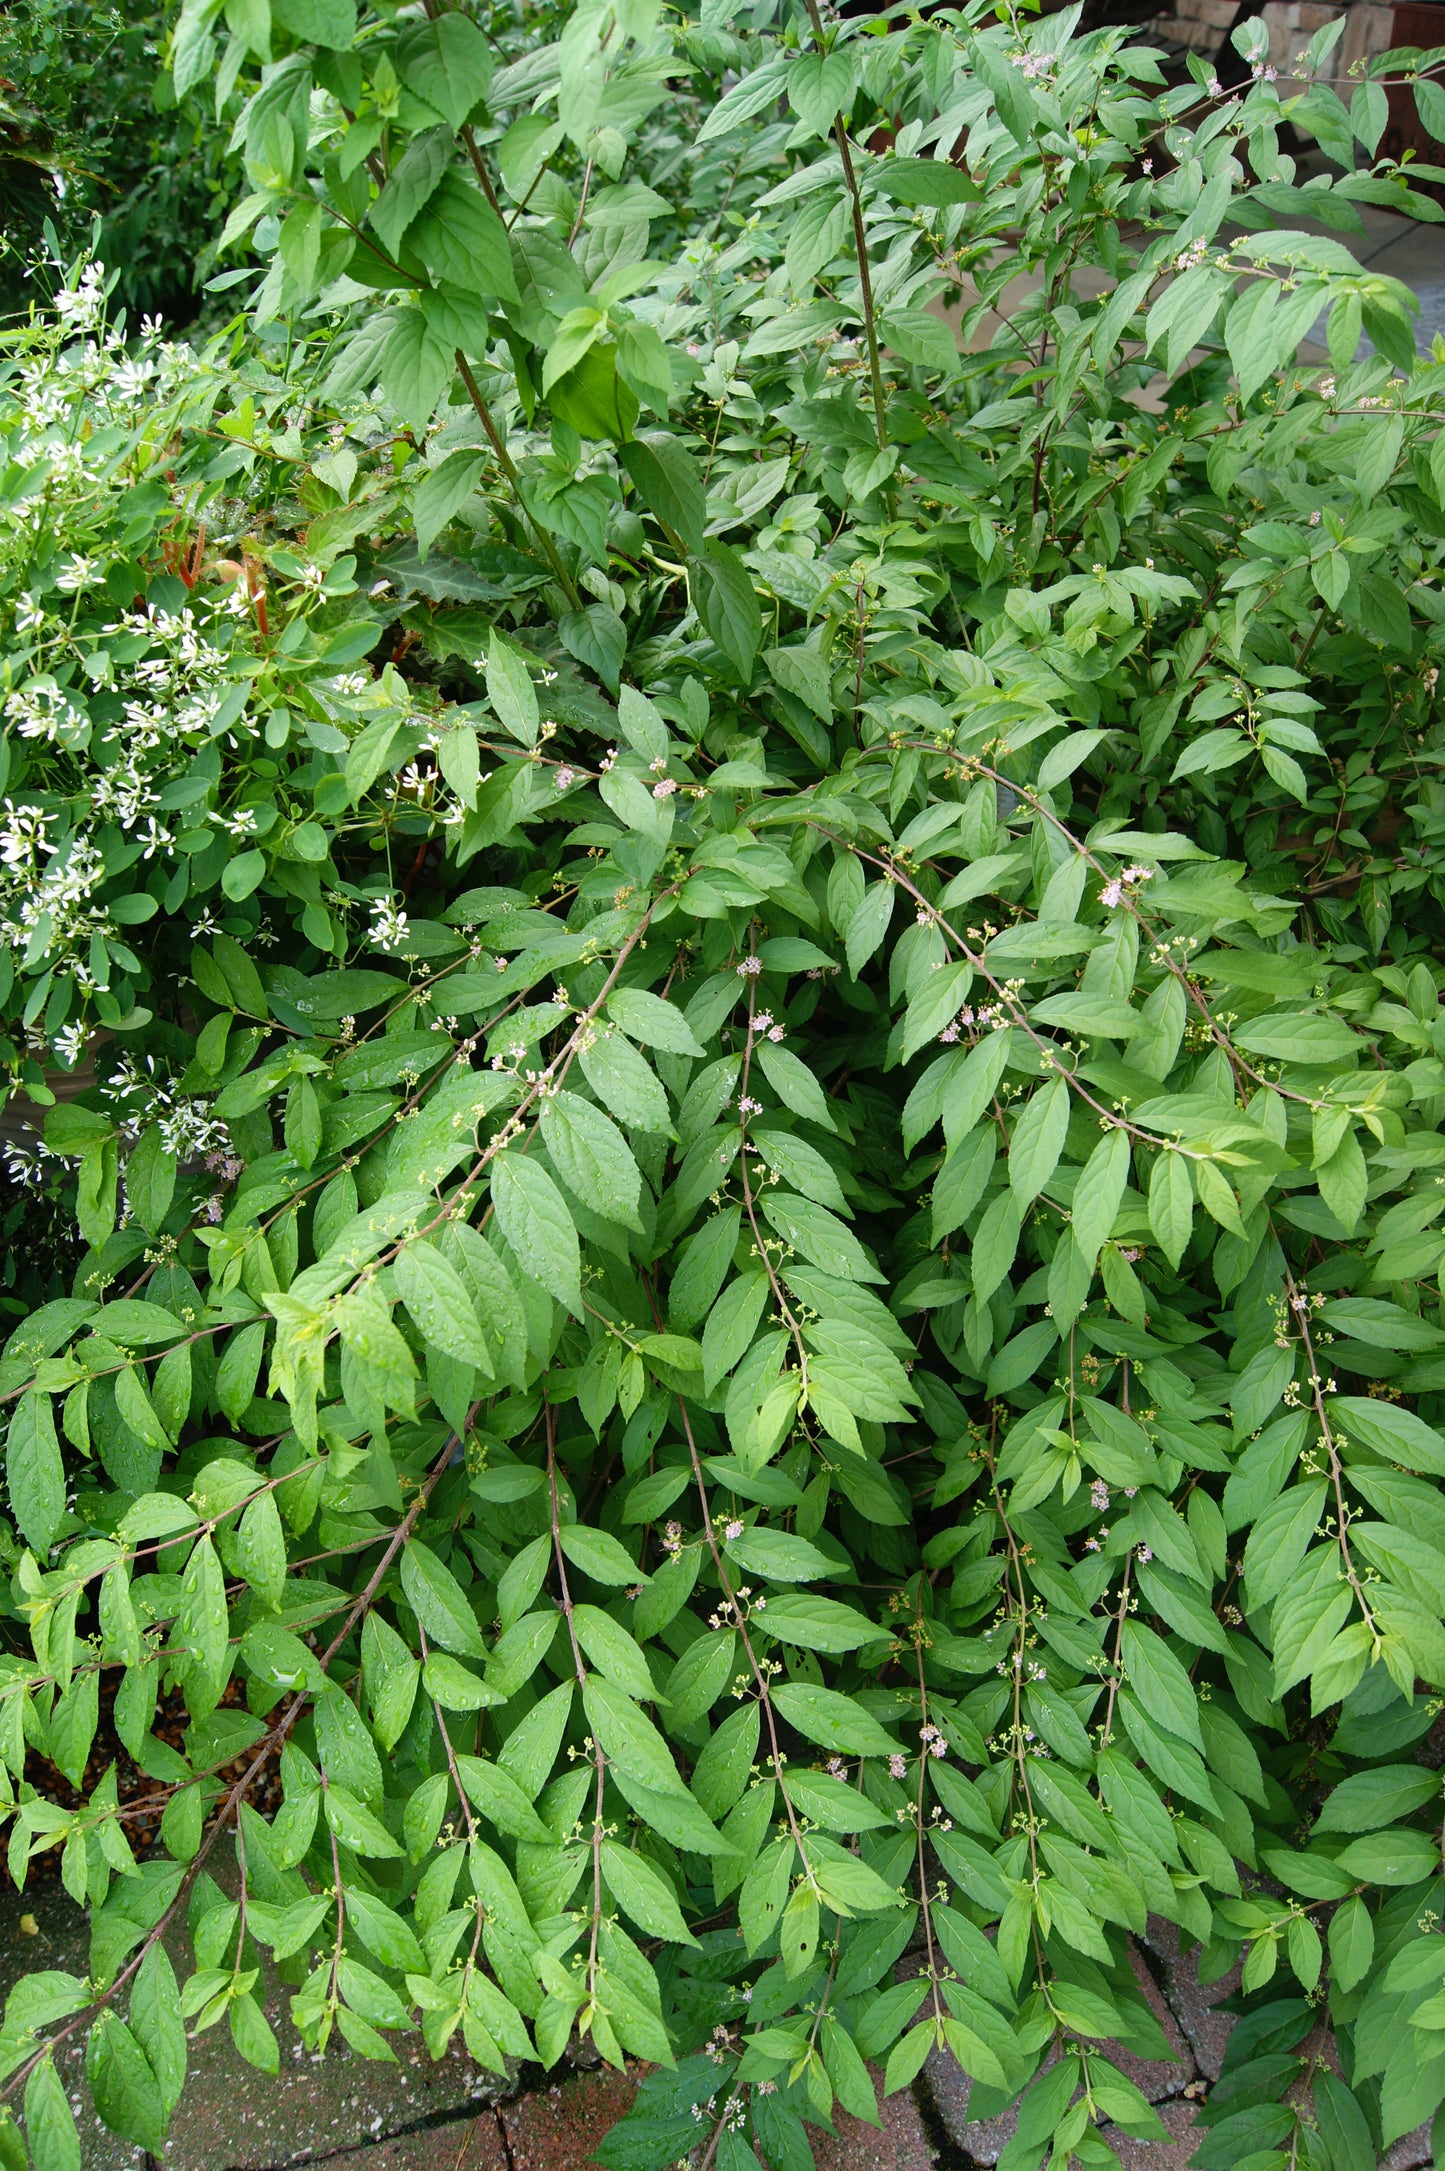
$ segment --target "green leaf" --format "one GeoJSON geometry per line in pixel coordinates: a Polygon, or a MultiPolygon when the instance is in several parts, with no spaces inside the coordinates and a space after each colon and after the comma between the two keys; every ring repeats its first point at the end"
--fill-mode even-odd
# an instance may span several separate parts
{"type": "Polygon", "coordinates": [[[681,1011],[658,995],[649,995],[645,988],[618,987],[607,997],[607,1014],[632,1040],[640,1040],[645,1048],[661,1048],[667,1055],[701,1055],[706,1052],[681,1011]]]}
{"type": "Polygon", "coordinates": [[[1404,1887],[1438,1874],[1440,1858],[1439,1842],[1414,1828],[1398,1828],[1371,1834],[1351,1842],[1335,1859],[1343,1869],[1360,1882],[1404,1887]]]}
{"type": "Polygon", "coordinates": [[[401,1554],[401,1582],[407,1599],[425,1632],[445,1649],[464,1657],[483,1659],[488,1655],[474,1614],[458,1581],[435,1553],[418,1539],[410,1539],[401,1554]]]}
{"type": "Polygon", "coordinates": [[[478,188],[455,169],[447,171],[406,233],[406,254],[420,260],[436,280],[468,297],[477,293],[503,303],[519,300],[506,228],[478,188]]]}
{"type": "Polygon", "coordinates": [[[1442,1793],[1439,1775],[1410,1766],[1387,1765],[1351,1775],[1332,1788],[1315,1822],[1315,1831],[1352,1832],[1372,1831],[1396,1822],[1442,1793]]]}
{"type": "Polygon", "coordinates": [[[1006,1278],[1013,1263],[1021,1233],[1021,1219],[1018,1201],[1012,1190],[997,1195],[985,1212],[975,1235],[971,1263],[974,1292],[980,1302],[985,1301],[1006,1278]]]}
{"type": "Polygon", "coordinates": [[[1088,1265],[1092,1267],[1105,1240],[1111,1235],[1124,1195],[1130,1167],[1130,1145],[1126,1130],[1115,1128],[1095,1147],[1075,1186],[1072,1208],[1072,1239],[1088,1265]]]}
{"type": "Polygon", "coordinates": [[[497,1157],[491,1169],[492,1198],[500,1228],[523,1270],[575,1315],[581,1313],[580,1254],[576,1229],[558,1187],[537,1163],[521,1154],[508,1151],[497,1157]]]}
{"type": "Polygon", "coordinates": [[[1140,1701],[1153,1719],[1203,1753],[1204,1743],[1199,1720],[1196,1693],[1185,1668],[1163,1640],[1150,1629],[1134,1621],[1125,1621],[1121,1633],[1121,1648],[1126,1674],[1140,1701]]]}
{"type": "Polygon", "coordinates": [[[177,1162],[175,1154],[164,1147],[158,1126],[151,1125],[144,1130],[126,1165],[125,1176],[126,1198],[129,1211],[150,1234],[157,1234],[169,1210],[176,1184],[177,1162]]]}
{"type": "Polygon", "coordinates": [[[225,1680],[228,1656],[229,1626],[223,1574],[211,1537],[203,1536],[192,1548],[182,1580],[181,1600],[171,1633],[170,1649],[190,1652],[217,1690],[225,1680]]]}
{"type": "Polygon", "coordinates": [[[446,1653],[429,1652],[422,1669],[422,1679],[426,1694],[447,1711],[473,1712],[496,1705],[503,1700],[496,1690],[446,1653]]]}
{"type": "Polygon", "coordinates": [[[787,94],[792,108],[815,134],[825,134],[840,111],[846,120],[856,94],[855,56],[850,48],[840,48],[826,54],[806,53],[790,62],[787,78],[787,94]]]}
{"type": "Polygon", "coordinates": [[[485,462],[481,454],[464,449],[449,454],[437,467],[429,469],[412,492],[412,511],[419,555],[425,558],[433,542],[472,495],[484,470],[485,462]]]}
{"type": "Polygon", "coordinates": [[[594,1581],[609,1585],[629,1585],[647,1582],[636,1562],[616,1539],[603,1531],[576,1524],[563,1525],[559,1534],[562,1550],[570,1563],[594,1581]]]}
{"type": "Polygon", "coordinates": [[[377,1816],[343,1786],[331,1785],[322,1792],[322,1804],[326,1822],[339,1842],[364,1857],[386,1859],[398,1857],[402,1850],[377,1816]]]}
{"type": "Polygon", "coordinates": [[[86,2077],[97,2113],[112,2132],[156,2154],[164,2147],[167,2120],[157,2080],[145,2055],[130,2028],[113,2013],[103,2013],[91,2029],[86,2046],[86,2077]]]}
{"type": "Polygon", "coordinates": [[[509,1836],[547,1844],[553,1835],[533,1808],[527,1794],[510,1772],[497,1763],[473,1756],[458,1755],[457,1766],[463,1785],[474,1806],[502,1832],[509,1836]]]}
{"type": "Polygon", "coordinates": [[[1291,1013],[1272,1013],[1238,1029],[1234,1035],[1236,1044],[1251,1054],[1307,1064],[1337,1064],[1360,1052],[1361,1042],[1340,1019],[1291,1013]]]}
{"type": "Polygon", "coordinates": [[[168,2119],[181,2098],[187,2068],[186,2034],[180,2017],[178,1985],[169,1957],[162,1944],[151,1945],[134,1979],[130,1997],[129,2024],[155,2078],[164,2121],[168,2119]]]}
{"type": "Polygon", "coordinates": [[[703,1333],[701,1346],[704,1391],[710,1393],[724,1376],[733,1370],[751,1346],[768,1299],[770,1286],[765,1272],[759,1270],[736,1277],[712,1306],[703,1333]]]}
{"type": "Polygon", "coordinates": [[[6,1442],[6,1477],[11,1507],[17,1524],[27,1543],[43,1558],[59,1533],[66,1511],[65,1474],[49,1395],[31,1391],[20,1399],[11,1418],[6,1442]]]}
{"type": "MultiPolygon", "coordinates": [[[[754,1528],[727,1542],[727,1552],[749,1573],[766,1577],[769,1581],[802,1582],[819,1579],[834,1573],[834,1563],[808,1540],[786,1531],[754,1528]]],[[[771,1613],[767,1625],[772,1630],[771,1613]]]]}
{"type": "Polygon", "coordinates": [[[858,1240],[842,1221],[815,1201],[792,1194],[769,1192],[762,1197],[763,1214],[783,1240],[826,1273],[851,1282],[867,1283],[882,1282],[886,1277],[871,1263],[858,1240]]]}
{"type": "Polygon", "coordinates": [[[355,0],[270,0],[271,16],[297,39],[323,46],[337,52],[349,52],[355,39],[357,22],[355,0]]]}
{"type": "Polygon", "coordinates": [[[413,24],[398,41],[394,52],[397,70],[406,86],[457,129],[466,122],[474,106],[485,96],[493,71],[492,54],[484,35],[468,17],[453,9],[428,22],[413,24]]]}
{"type": "Polygon", "coordinates": [[[1363,1900],[1357,1896],[1345,1900],[1330,1919],[1328,1945],[1332,1977],[1345,1994],[1365,1978],[1373,1959],[1374,1945],[1373,1921],[1363,1900]]]}
{"type": "Polygon", "coordinates": [[[383,1776],[380,1758],[370,1733],[355,1705],[341,1690],[329,1684],[313,1699],[317,1759],[327,1784],[338,1784],[368,1803],[379,1804],[383,1793],[383,1776]]]}
{"type": "Polygon", "coordinates": [[[626,1629],[601,1609],[587,1604],[573,1606],[572,1622],[579,1643],[590,1662],[628,1694],[644,1702],[652,1699],[656,1693],[646,1659],[640,1647],[626,1629]]]}
{"type": "Polygon", "coordinates": [[[609,1117],[591,1103],[561,1089],[544,1101],[541,1119],[542,1137],[557,1173],[582,1203],[605,1218],[640,1232],[638,1207],[642,1184],[641,1173],[626,1142],[609,1117]]]}
{"type": "Polygon", "coordinates": [[[24,2102],[26,2137],[33,2171],[81,2171],[81,2146],[71,2107],[51,2057],[44,2057],[32,2070],[26,2082],[24,2102]]]}
{"type": "Polygon", "coordinates": [[[831,1132],[836,1131],[836,1123],[825,1092],[812,1072],[790,1050],[762,1040],[755,1049],[755,1056],[766,1079],[786,1107],[831,1132]]]}
{"type": "Polygon", "coordinates": [[[601,1866],[612,1895],[628,1916],[649,1936],[660,1937],[673,1944],[698,1945],[687,1929],[673,1888],[654,1866],[641,1855],[606,1838],[601,1845],[601,1866]]]}
{"type": "Polygon", "coordinates": [[[805,1683],[787,1682],[773,1688],[770,1699],[779,1714],[805,1738],[831,1751],[863,1756],[896,1755],[899,1744],[852,1699],[837,1692],[805,1683]]]}
{"type": "Polygon", "coordinates": [[[621,449],[621,460],[642,501],[687,552],[696,556],[703,551],[705,542],[706,502],[702,481],[692,456],[678,438],[662,433],[645,433],[626,442],[621,449]]]}
{"type": "Polygon", "coordinates": [[[896,885],[886,880],[869,885],[854,912],[848,927],[845,947],[850,972],[856,977],[884,940],[891,920],[896,894],[896,885]]]}
{"type": "Polygon", "coordinates": [[[242,1515],[233,1541],[236,1564],[254,1593],[265,1603],[277,1608],[281,1604],[288,1567],[284,1534],[274,1493],[264,1492],[251,1502],[242,1515]]]}
{"type": "Polygon", "coordinates": [[[1194,1193],[1188,1162],[1183,1154],[1166,1148],[1159,1153],[1151,1173],[1148,1203],[1150,1228],[1172,1266],[1177,1268],[1192,1234],[1194,1193]]]}
{"type": "Polygon", "coordinates": [[[806,1593],[786,1593],[768,1597],[765,1621],[758,1623],[768,1634],[784,1642],[827,1653],[838,1654],[878,1641],[885,1634],[853,1609],[837,1601],[806,1593]]]}
{"type": "Polygon", "coordinates": [[[233,2045],[246,2062],[274,2077],[279,2073],[280,2054],[278,2042],[261,2006],[248,1991],[232,1999],[228,2009],[228,2018],[233,2045]]]}
{"type": "Polygon", "coordinates": [[[686,1794],[686,1790],[661,1735],[632,1700],[602,1677],[590,1676],[583,1689],[583,1701],[589,1727],[620,1777],[628,1778],[662,1798],[686,1794]]]}
{"type": "Polygon", "coordinates": [[[487,646],[486,677],[488,700],[504,729],[526,747],[535,745],[540,727],[540,714],[535,687],[524,657],[494,627],[487,646]]]}
{"type": "Polygon", "coordinates": [[[1338,1429],[1376,1451],[1388,1461],[1438,1476],[1445,1476],[1445,1438],[1411,1411],[1393,1402],[1342,1395],[1331,1402],[1331,1421],[1338,1429]]]}
{"type": "Polygon", "coordinates": [[[910,157],[894,155],[876,163],[869,175],[891,201],[909,206],[918,205],[937,207],[978,200],[978,189],[965,173],[945,159],[910,157]]]}
{"type": "Polygon", "coordinates": [[[693,593],[697,611],[705,629],[741,682],[749,680],[762,635],[762,615],[751,577],[739,553],[721,542],[709,539],[695,561],[693,593]]]}
{"type": "Polygon", "coordinates": [[[384,395],[416,434],[424,433],[453,376],[454,350],[436,336],[421,310],[406,308],[400,311],[380,358],[380,377],[384,395]]]}
{"type": "Polygon", "coordinates": [[[478,1366],[490,1376],[492,1371],[490,1355],[485,1347],[475,1307],[461,1275],[432,1244],[421,1238],[399,1250],[393,1266],[397,1290],[417,1328],[432,1346],[466,1364],[478,1366]]]}
{"type": "Polygon", "coordinates": [[[648,1063],[621,1032],[606,1029],[581,1050],[579,1059],[583,1073],[595,1094],[621,1123],[635,1130],[666,1133],[671,1129],[667,1096],[648,1063]]]}
{"type": "Polygon", "coordinates": [[[1021,1208],[1030,1204],[1047,1185],[1060,1156],[1069,1123],[1069,1091],[1061,1076],[1056,1076],[1032,1096],[1015,1125],[1009,1142],[1008,1170],[1011,1189],[1021,1208]]]}

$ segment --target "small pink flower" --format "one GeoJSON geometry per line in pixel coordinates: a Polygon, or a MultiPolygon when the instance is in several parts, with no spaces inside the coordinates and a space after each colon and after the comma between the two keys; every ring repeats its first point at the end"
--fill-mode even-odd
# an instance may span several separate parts
{"type": "Polygon", "coordinates": [[[725,1536],[727,1540],[732,1541],[742,1536],[745,1528],[744,1523],[738,1519],[732,1519],[725,1527],[725,1536]]]}
{"type": "Polygon", "coordinates": [[[555,778],[556,787],[560,792],[570,789],[575,780],[575,772],[572,768],[564,766],[557,770],[555,778]]]}
{"type": "Polygon", "coordinates": [[[738,976],[755,977],[761,974],[763,970],[760,959],[755,956],[750,956],[739,963],[736,969],[738,976]]]}
{"type": "Polygon", "coordinates": [[[675,780],[664,778],[653,787],[653,797],[658,800],[664,800],[674,794],[678,788],[675,780]]]}
{"type": "Polygon", "coordinates": [[[906,1777],[907,1767],[906,1757],[900,1753],[894,1753],[889,1760],[890,1775],[897,1780],[901,1780],[906,1777]]]}

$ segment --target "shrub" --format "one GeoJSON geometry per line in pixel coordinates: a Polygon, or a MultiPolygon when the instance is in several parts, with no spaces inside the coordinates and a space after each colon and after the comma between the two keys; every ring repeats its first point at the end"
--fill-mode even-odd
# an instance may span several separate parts
{"type": "Polygon", "coordinates": [[[1099,2129],[1162,2130],[1101,2041],[1159,2050],[1126,1949],[1154,1910],[1220,1975],[1241,1952],[1258,2061],[1206,2114],[1216,2162],[1362,2161],[1436,2109],[1440,1780],[1414,1756],[1445,1691],[1439,1261],[1438,710],[1441,360],[1416,361],[1408,293],[1283,216],[1354,231],[1358,201],[1411,206],[1407,172],[1375,163],[1390,56],[1353,96],[1163,87],[1150,55],[1074,21],[735,19],[723,2],[669,28],[642,0],[496,24],[314,0],[228,10],[186,0],[171,52],[182,96],[218,71],[253,187],[225,232],[269,260],[251,304],[254,346],[176,360],[170,408],[110,418],[106,348],[47,331],[15,396],[7,523],[16,729],[38,874],[105,857],[84,906],[108,962],[14,938],[13,1014],[68,1056],[98,1023],[133,1047],[119,1078],[50,1115],[47,1152],[76,1166],[74,1291],[21,1321],[4,1352],[13,1646],[0,1687],[12,1872],[48,1848],[94,1923],[92,1978],[27,1977],[0,2040],[37,2162],[68,2145],[53,2046],[82,2029],[101,2116],[156,2150],[185,2077],[185,2018],[276,2070],[260,1970],[275,1969],[304,2040],[386,2059],[394,2032],[552,2066],[575,2035],[658,2067],[604,2161],[793,2166],[835,2104],[867,2117],[938,2048],[964,2066],[980,2114],[1024,2098],[1011,2165],[1109,2161],[1099,2129]],[[105,1696],[115,1733],[165,1802],[160,1851],[137,1860],[113,1772],[73,1811],[27,1780],[27,1747],[79,1785],[105,1696]],[[125,710],[150,673],[173,730],[145,753],[156,805],[115,805],[125,710]],[[1303,180],[1277,131],[1308,126],[1341,172],[1303,180]],[[178,682],[167,641],[183,605],[205,676],[178,682]],[[185,1703],[183,1752],[152,1731],[161,1696],[185,1703]],[[196,1966],[178,1985],[163,1937],[185,1917],[196,1966]],[[1295,357],[1326,311],[1333,375],[1295,357]],[[961,288],[970,351],[927,305],[961,288]],[[1348,2083],[1315,2056],[1328,2017],[1348,2083]]]}
{"type": "Polygon", "coordinates": [[[26,313],[45,268],[43,240],[48,224],[67,256],[84,245],[94,224],[99,226],[101,254],[114,268],[121,299],[135,322],[142,313],[163,313],[169,320],[190,323],[198,310],[198,259],[226,192],[224,135],[208,125],[195,100],[178,106],[169,78],[157,66],[165,32],[164,10],[99,7],[86,0],[28,0],[0,14],[0,77],[7,85],[5,185],[0,190],[0,234],[7,249],[0,267],[0,293],[6,313],[26,313]]]}

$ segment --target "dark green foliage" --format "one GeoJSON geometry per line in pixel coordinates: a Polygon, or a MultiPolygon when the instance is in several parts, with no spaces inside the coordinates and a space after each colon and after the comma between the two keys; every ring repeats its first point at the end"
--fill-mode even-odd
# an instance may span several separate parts
{"type": "Polygon", "coordinates": [[[1445,1694],[1440,755],[1443,350],[1415,356],[1412,297],[1347,254],[1360,201],[1431,208],[1376,151],[1385,78],[1410,71],[1431,126],[1436,55],[1381,60],[1353,98],[1174,86],[1121,33],[961,13],[827,25],[810,9],[666,19],[644,0],[513,20],[320,0],[186,1],[168,47],[178,97],[220,97],[247,180],[219,246],[242,253],[250,320],[201,351],[106,347],[100,275],[77,267],[55,315],[12,337],[0,519],[8,771],[0,910],[9,1076],[42,1096],[89,1051],[100,1083],[49,1114],[35,1181],[63,1186],[84,1254],[39,1310],[11,1300],[0,1749],[14,1875],[45,1848],[94,1915],[93,1984],[30,1976],[7,2008],[0,2057],[36,2164],[66,2161],[71,2119],[49,2047],[84,2026],[92,2096],[114,2130],[155,2150],[185,2078],[185,2017],[275,2071],[262,1971],[277,1971],[304,2040],[384,2059],[398,2034],[553,2066],[575,2032],[658,2067],[602,2155],[613,2171],[806,2166],[813,2129],[951,2052],[986,2116],[1023,2097],[1009,2171],[1112,2161],[1100,2130],[1163,2131],[1101,2042],[1161,2054],[1127,1951],[1152,1911],[1244,1989],[1199,2165],[1363,2171],[1445,2096],[1440,1780],[1425,1744],[1445,1694]],[[111,1776],[74,1812],[26,1787],[27,1750],[83,1774],[104,1688],[120,1739],[168,1799],[158,1857],[135,1863],[111,1776]],[[1282,117],[1313,131],[1338,171],[1308,180],[1278,145],[1282,117]],[[160,1933],[185,1909],[195,1967],[173,1984],[160,1933]],[[185,1699],[184,1755],[151,1732],[162,1691],[185,1699]],[[268,1823],[247,1798],[278,1754],[284,1804],[268,1823]],[[1334,372],[1297,358],[1324,314],[1334,372]],[[234,1848],[246,1912],[210,1872],[234,1848]]]}

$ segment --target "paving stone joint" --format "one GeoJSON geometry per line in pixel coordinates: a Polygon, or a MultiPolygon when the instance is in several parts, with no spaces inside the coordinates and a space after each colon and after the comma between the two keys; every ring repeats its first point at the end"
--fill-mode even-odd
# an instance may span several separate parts
{"type": "MultiPolygon", "coordinates": [[[[268,1999],[268,2015],[284,2047],[280,2075],[274,2079],[242,2064],[222,2029],[209,2030],[190,2045],[190,2079],[164,2152],[155,2158],[107,2133],[90,2110],[78,2038],[57,2060],[81,2128],[83,2171],[296,2171],[329,2164],[337,2171],[585,2171],[595,2149],[632,2102],[639,2068],[621,2074],[581,2058],[550,2074],[526,2066],[503,2077],[482,2071],[459,2049],[434,2064],[419,2044],[401,2046],[395,2065],[370,2064],[340,2047],[321,2060],[308,2053],[291,2028],[283,1991],[268,1999]]],[[[1125,2171],[1185,2171],[1203,2136],[1195,2117],[1220,2076],[1233,2019],[1224,2007],[1239,1986],[1237,1969],[1214,1983],[1200,1983],[1196,1955],[1182,1955],[1176,1927],[1153,1919],[1131,1954],[1138,1991],[1157,2028],[1165,2056],[1145,2056],[1118,2043],[1100,2046],[1155,2107],[1167,2138],[1145,2143],[1112,2129],[1105,2134],[1125,2171]]],[[[835,2135],[815,2135],[818,2171],[992,2171],[1016,2129],[1017,2115],[971,2116],[971,2083],[951,2058],[934,2056],[908,2092],[880,2098],[879,2128],[840,2113],[835,2135]]],[[[87,1973],[88,1936],[85,1918],[61,1891],[0,1898],[0,1934],[11,1980],[35,1964],[87,1973]],[[44,1942],[43,1956],[21,1928],[22,1918],[44,1942]]],[[[1419,2171],[1431,2161],[1427,2126],[1392,2147],[1378,2171],[1419,2171]]]]}

